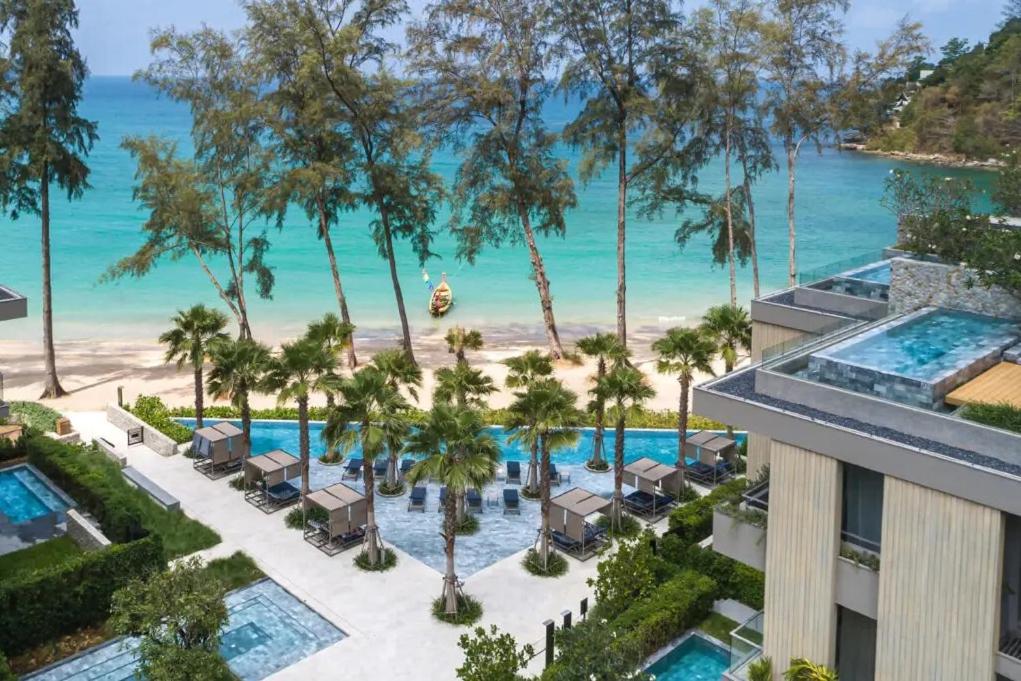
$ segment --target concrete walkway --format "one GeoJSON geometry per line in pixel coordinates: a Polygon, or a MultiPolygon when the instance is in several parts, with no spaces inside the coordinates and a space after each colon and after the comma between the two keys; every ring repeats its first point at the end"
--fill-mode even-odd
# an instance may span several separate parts
{"type": "MultiPolygon", "coordinates": [[[[242,494],[228,487],[227,478],[212,482],[192,469],[191,460],[181,456],[163,458],[142,445],[127,447],[124,433],[107,422],[103,412],[81,412],[68,414],[85,443],[102,436],[127,453],[129,463],[180,500],[183,512],[218,531],[223,544],[199,554],[205,557],[225,556],[242,549],[269,576],[347,634],[348,638],[270,677],[275,680],[388,678],[436,681],[456,678],[455,670],[463,658],[456,639],[469,629],[442,624],[431,616],[431,602],[441,593],[441,574],[398,549],[398,567],[382,574],[362,572],[352,564],[356,549],[329,558],[303,541],[301,533],[284,527],[284,511],[267,516],[244,501],[242,494]]],[[[596,575],[597,558],[583,563],[569,558],[570,571],[558,580],[533,577],[520,566],[522,551],[480,571],[465,580],[465,592],[481,601],[485,610],[480,626],[493,624],[516,637],[520,644],[542,642],[544,619],[558,621],[562,610],[572,610],[576,620],[580,599],[592,596],[585,580],[596,575]]],[[[541,671],[541,655],[531,665],[531,672],[541,671]]]]}

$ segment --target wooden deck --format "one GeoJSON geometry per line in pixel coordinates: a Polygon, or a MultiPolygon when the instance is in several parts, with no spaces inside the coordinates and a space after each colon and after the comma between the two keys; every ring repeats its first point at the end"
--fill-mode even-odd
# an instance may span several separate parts
{"type": "Polygon", "coordinates": [[[967,404],[999,404],[1006,403],[1021,409],[1021,365],[1008,362],[1001,362],[972,380],[957,388],[946,396],[946,403],[956,406],[961,406],[967,404]]]}

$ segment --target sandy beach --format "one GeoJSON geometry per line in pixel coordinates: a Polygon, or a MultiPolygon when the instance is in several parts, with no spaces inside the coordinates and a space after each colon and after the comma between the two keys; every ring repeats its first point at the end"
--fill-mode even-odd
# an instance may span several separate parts
{"type": "MultiPolygon", "coordinates": [[[[71,394],[56,400],[43,400],[45,404],[64,411],[97,410],[117,400],[117,388],[123,386],[124,400],[131,402],[140,394],[156,394],[170,406],[186,406],[194,401],[193,377],[189,369],[178,371],[175,364],[164,363],[163,350],[155,341],[66,340],[57,342],[57,367],[62,385],[71,394]]],[[[541,335],[531,329],[507,327],[484,330],[486,348],[468,356],[471,363],[493,378],[500,390],[490,400],[492,407],[505,406],[513,396],[503,386],[506,370],[503,360],[531,349],[544,349],[541,335]]],[[[4,397],[8,400],[37,400],[43,388],[43,359],[41,343],[24,341],[0,341],[0,370],[3,374],[4,397]]],[[[647,374],[657,393],[648,406],[654,409],[677,409],[679,387],[675,377],[657,374],[651,344],[663,331],[646,327],[630,335],[629,343],[635,363],[647,374]]],[[[453,359],[441,334],[416,337],[415,354],[424,371],[424,388],[420,392],[419,406],[430,407],[433,370],[452,363],[453,359]]],[[[593,362],[578,364],[566,361],[558,363],[557,376],[571,389],[584,398],[594,371],[593,362]]],[[[379,335],[360,337],[356,335],[355,341],[360,363],[366,362],[376,350],[394,346],[396,339],[379,335]]],[[[576,339],[600,329],[579,326],[562,333],[566,345],[571,348],[576,339]]],[[[253,395],[253,407],[270,407],[276,404],[275,395],[253,395]]],[[[324,404],[323,396],[315,396],[313,404],[324,404]]],[[[722,364],[715,370],[722,373],[722,364]]]]}

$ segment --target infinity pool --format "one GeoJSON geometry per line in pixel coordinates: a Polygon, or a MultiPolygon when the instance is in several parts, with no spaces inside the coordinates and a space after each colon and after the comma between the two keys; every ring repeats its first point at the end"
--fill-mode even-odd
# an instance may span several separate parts
{"type": "MultiPolygon", "coordinates": [[[[520,515],[504,515],[502,511],[502,490],[505,484],[499,480],[482,490],[483,512],[479,517],[481,529],[473,535],[457,537],[456,563],[459,576],[464,578],[534,544],[540,520],[538,503],[520,499],[520,515]]],[[[439,484],[427,484],[426,513],[408,513],[408,494],[394,498],[375,496],[376,516],[384,542],[394,545],[439,572],[445,569],[445,555],[440,537],[442,516],[439,512],[439,484]]],[[[551,458],[561,474],[570,478],[552,490],[553,495],[577,486],[608,497],[613,493],[613,472],[593,473],[584,468],[592,449],[593,429],[583,429],[576,447],[556,452],[551,458]]],[[[677,431],[628,429],[625,441],[627,462],[646,456],[668,464],[676,462],[677,431]]],[[[252,453],[281,449],[298,456],[298,423],[291,421],[254,421],[252,427],[252,453]]],[[[310,423],[312,459],[310,463],[310,486],[314,491],[342,481],[343,466],[321,464],[316,457],[326,452],[321,436],[323,422],[310,423]]],[[[500,445],[504,460],[528,461],[528,452],[508,442],[505,429],[494,427],[489,429],[500,445]]],[[[612,459],[614,436],[608,431],[605,442],[607,458],[612,459]]],[[[343,481],[359,491],[364,491],[363,481],[343,481]]],[[[194,420],[180,419],[182,423],[192,426],[194,420]]],[[[523,465],[522,478],[528,472],[523,465]]],[[[502,461],[499,469],[502,475],[504,468],[502,461]]],[[[356,450],[350,456],[361,456],[356,450]]],[[[743,441],[744,434],[735,437],[743,441]]]]}
{"type": "Polygon", "coordinates": [[[66,511],[70,506],[69,500],[54,489],[41,474],[28,465],[20,465],[0,471],[0,512],[11,524],[22,524],[50,514],[66,511]]]}
{"type": "Polygon", "coordinates": [[[684,639],[680,644],[645,670],[655,677],[656,681],[720,681],[723,674],[728,668],[730,659],[729,651],[701,636],[694,634],[684,639]]]}
{"type": "MultiPolygon", "coordinates": [[[[345,634],[302,603],[272,580],[265,579],[226,595],[225,602],[228,609],[228,623],[221,635],[221,653],[233,673],[243,681],[259,681],[345,638],[345,634]]],[[[26,677],[35,681],[134,681],[137,664],[137,639],[123,639],[94,648],[68,660],[26,677]]]]}
{"type": "Polygon", "coordinates": [[[889,285],[891,283],[892,273],[891,263],[887,260],[879,263],[873,264],[839,275],[845,278],[854,279],[873,283],[889,285]]]}

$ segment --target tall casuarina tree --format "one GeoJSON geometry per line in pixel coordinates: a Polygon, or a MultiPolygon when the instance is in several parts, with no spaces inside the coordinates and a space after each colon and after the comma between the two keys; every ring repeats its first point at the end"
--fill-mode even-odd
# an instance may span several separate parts
{"type": "Polygon", "coordinates": [[[172,319],[174,327],[160,335],[159,342],[167,347],[164,359],[168,362],[176,360],[179,369],[190,364],[194,372],[195,410],[196,427],[203,428],[204,410],[204,399],[203,370],[205,361],[209,357],[214,346],[228,338],[224,331],[227,324],[227,318],[220,310],[211,309],[199,304],[185,311],[179,311],[172,319]]]}
{"type": "Polygon", "coordinates": [[[84,159],[98,138],[96,123],[79,116],[78,106],[87,72],[86,64],[74,44],[72,33],[78,26],[78,12],[73,0],[0,0],[0,206],[16,220],[23,213],[38,214],[41,222],[42,308],[45,384],[41,398],[55,398],[65,394],[57,375],[53,333],[51,261],[51,221],[50,186],[55,183],[71,199],[79,199],[88,187],[89,170],[84,159]]]}
{"type": "Polygon", "coordinates": [[[444,192],[441,178],[430,169],[431,153],[427,135],[422,134],[422,113],[411,97],[413,82],[396,74],[392,64],[399,47],[384,36],[409,11],[404,0],[353,1],[349,0],[255,0],[249,4],[249,11],[258,8],[265,26],[281,42],[292,44],[302,55],[302,67],[316,81],[319,95],[340,113],[339,125],[353,138],[355,156],[354,169],[361,182],[358,188],[358,202],[376,213],[371,232],[382,257],[386,258],[402,330],[402,347],[414,362],[411,333],[398,272],[395,239],[409,240],[420,264],[432,257],[433,223],[444,192]]]}
{"type": "Polygon", "coordinates": [[[617,277],[616,298],[617,336],[626,345],[626,224],[628,203],[639,201],[654,209],[668,199],[677,200],[684,192],[678,187],[692,170],[691,160],[683,152],[683,142],[694,104],[691,60],[685,26],[669,0],[563,0],[556,7],[557,30],[570,51],[568,64],[562,76],[562,87],[585,100],[580,115],[563,130],[567,143],[584,150],[580,168],[582,180],[588,182],[615,161],[617,178],[616,245],[617,277]]]}
{"type": "Polygon", "coordinates": [[[566,163],[554,154],[558,136],[546,129],[541,108],[553,90],[549,74],[554,70],[558,49],[552,23],[559,7],[544,0],[442,0],[428,7],[425,21],[409,29],[410,63],[428,85],[423,91],[433,120],[465,148],[454,186],[451,229],[459,241],[458,256],[472,263],[483,247],[523,243],[528,249],[532,277],[536,284],[549,351],[556,360],[565,355],[554,316],[550,281],[536,236],[562,236],[566,233],[565,212],[577,203],[566,163]]]}

